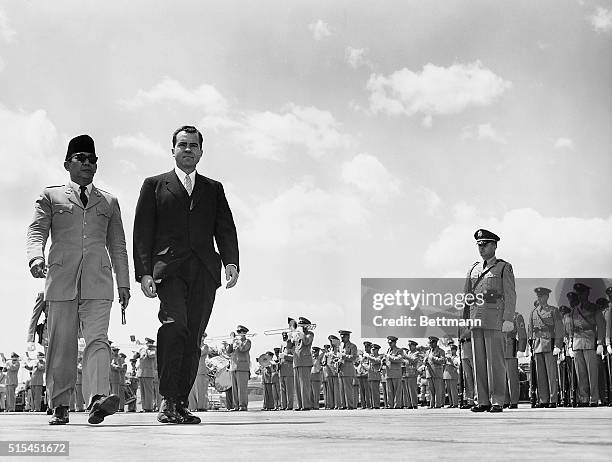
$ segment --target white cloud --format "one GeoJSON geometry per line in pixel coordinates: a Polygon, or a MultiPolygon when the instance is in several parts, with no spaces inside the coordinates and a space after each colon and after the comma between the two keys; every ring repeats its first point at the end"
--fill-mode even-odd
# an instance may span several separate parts
{"type": "Polygon", "coordinates": [[[506,144],[506,139],[498,133],[496,129],[492,127],[489,123],[473,126],[469,126],[464,128],[461,135],[461,139],[466,140],[472,139],[479,140],[487,140],[502,144],[506,144]]]}
{"type": "Polygon", "coordinates": [[[429,115],[458,113],[472,106],[485,106],[491,104],[512,86],[511,82],[503,79],[490,70],[484,67],[480,61],[467,64],[455,64],[446,68],[427,63],[420,74],[404,68],[387,76],[372,74],[367,84],[370,95],[370,108],[373,113],[383,112],[394,116],[405,115],[411,116],[418,113],[429,115]]]}
{"type": "Polygon", "coordinates": [[[422,126],[426,128],[431,128],[433,124],[433,119],[431,115],[432,114],[428,114],[424,116],[422,120],[422,126]]]}
{"type": "Polygon", "coordinates": [[[13,29],[7,16],[3,9],[0,8],[0,35],[5,41],[10,43],[13,39],[17,32],[13,29]]]}
{"type": "Polygon", "coordinates": [[[369,214],[357,197],[344,193],[326,191],[316,187],[307,179],[280,194],[271,201],[257,205],[250,221],[245,227],[244,238],[250,246],[274,249],[277,253],[281,248],[291,247],[302,253],[317,252],[342,251],[349,240],[354,239],[354,234],[357,227],[362,232],[367,223],[369,214]]]}
{"type": "Polygon", "coordinates": [[[398,179],[394,178],[383,164],[374,156],[363,153],[356,156],[351,160],[342,164],[342,178],[345,183],[353,185],[370,196],[373,200],[380,201],[386,201],[400,192],[400,183],[398,179]]]}
{"type": "Polygon", "coordinates": [[[418,186],[416,190],[416,197],[425,204],[425,209],[428,215],[435,215],[439,210],[442,205],[442,200],[438,194],[434,191],[426,187],[422,186],[418,186]]]}
{"type": "Polygon", "coordinates": [[[608,32],[612,31],[612,11],[602,7],[599,7],[594,13],[587,17],[587,19],[591,24],[594,30],[598,32],[608,32]]]}
{"type": "Polygon", "coordinates": [[[426,267],[438,269],[443,264],[449,276],[464,276],[470,263],[480,259],[472,236],[475,230],[482,227],[491,230],[501,237],[498,247],[497,256],[512,263],[516,277],[599,277],[612,274],[612,216],[605,218],[545,217],[535,210],[529,208],[510,210],[501,217],[488,217],[480,215],[476,208],[463,204],[455,206],[453,222],[440,232],[437,239],[431,243],[425,254],[426,267]],[[588,245],[584,245],[585,230],[588,230],[588,245]]]}
{"type": "Polygon", "coordinates": [[[171,149],[170,142],[167,148],[163,148],[159,143],[155,142],[141,133],[134,135],[120,135],[113,138],[112,143],[114,148],[136,151],[137,152],[146,155],[150,155],[158,157],[169,157],[171,149]]]}
{"type": "Polygon", "coordinates": [[[289,151],[299,147],[305,149],[308,154],[314,157],[320,157],[332,151],[349,147],[352,142],[351,138],[340,131],[340,125],[330,112],[312,107],[302,107],[289,103],[283,113],[265,112],[252,113],[246,116],[242,128],[237,134],[238,141],[243,147],[246,153],[259,158],[282,160],[286,158],[289,151]]]}
{"type": "Polygon", "coordinates": [[[571,150],[574,148],[574,144],[572,139],[564,137],[561,137],[556,140],[554,144],[554,148],[559,150],[566,149],[571,150]]]}
{"type": "Polygon", "coordinates": [[[354,69],[364,66],[372,67],[370,62],[365,58],[368,52],[368,48],[355,48],[348,46],[345,50],[345,58],[347,63],[354,69]]]}
{"type": "Polygon", "coordinates": [[[318,41],[322,40],[332,35],[332,31],[327,23],[320,19],[316,23],[312,23],[308,25],[308,29],[310,30],[313,35],[313,38],[318,41]]]}
{"type": "Polygon", "coordinates": [[[49,184],[56,181],[65,179],[66,173],[62,167],[64,156],[60,151],[58,155],[58,134],[54,125],[48,118],[45,110],[39,109],[31,113],[23,112],[14,112],[0,106],[0,158],[6,163],[5,168],[0,169],[0,188],[11,187],[27,181],[27,185],[38,182],[43,186],[43,180],[49,184]],[[19,159],[16,162],[10,159],[19,159]]]}
{"type": "Polygon", "coordinates": [[[179,82],[166,76],[164,79],[148,91],[139,89],[135,97],[131,99],[118,101],[124,109],[135,109],[152,104],[166,102],[172,102],[190,106],[202,108],[207,115],[213,115],[226,114],[228,107],[228,102],[223,96],[214,86],[207,84],[203,84],[196,88],[192,89],[187,89],[179,82]]]}

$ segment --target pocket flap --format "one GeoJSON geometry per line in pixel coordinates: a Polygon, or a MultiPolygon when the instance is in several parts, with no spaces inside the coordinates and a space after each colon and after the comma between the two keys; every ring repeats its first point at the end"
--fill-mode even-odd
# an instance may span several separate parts
{"type": "Polygon", "coordinates": [[[58,214],[69,213],[73,213],[73,204],[67,204],[57,203],[52,205],[52,212],[53,214],[60,213],[58,214]]]}

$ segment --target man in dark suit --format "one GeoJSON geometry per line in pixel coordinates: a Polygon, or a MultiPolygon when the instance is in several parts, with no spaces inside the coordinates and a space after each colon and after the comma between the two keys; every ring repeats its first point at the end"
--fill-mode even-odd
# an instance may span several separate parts
{"type": "Polygon", "coordinates": [[[200,419],[187,410],[188,396],[196,377],[200,352],[200,340],[210,318],[216,290],[221,284],[220,274],[221,264],[225,265],[227,288],[233,287],[237,282],[239,270],[239,256],[237,234],[232,215],[221,183],[196,173],[196,167],[202,156],[203,136],[194,126],[183,126],[175,131],[172,138],[172,151],[176,165],[173,171],[145,179],[136,208],[134,230],[134,256],[136,279],[147,297],[160,299],[159,319],[162,324],[157,333],[160,392],[164,399],[157,417],[161,423],[199,423],[200,419]],[[213,238],[216,242],[219,253],[214,250],[213,238]]]}

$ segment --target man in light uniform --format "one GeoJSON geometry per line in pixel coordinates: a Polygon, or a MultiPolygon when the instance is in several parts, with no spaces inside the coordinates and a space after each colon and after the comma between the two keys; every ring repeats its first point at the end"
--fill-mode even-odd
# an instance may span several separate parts
{"type": "Polygon", "coordinates": [[[506,364],[506,375],[507,379],[506,384],[505,402],[504,406],[515,410],[518,406],[520,391],[520,387],[518,367],[518,357],[524,357],[527,343],[527,335],[523,316],[519,313],[515,312],[513,323],[514,329],[504,334],[504,353],[506,364]]]}

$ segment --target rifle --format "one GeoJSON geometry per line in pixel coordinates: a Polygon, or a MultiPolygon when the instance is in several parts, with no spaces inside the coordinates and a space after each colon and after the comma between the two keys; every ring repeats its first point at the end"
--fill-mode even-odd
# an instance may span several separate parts
{"type": "Polygon", "coordinates": [[[536,363],[534,350],[533,343],[533,333],[532,338],[528,340],[531,352],[530,363],[530,396],[531,408],[537,407],[537,390],[536,363]]]}

